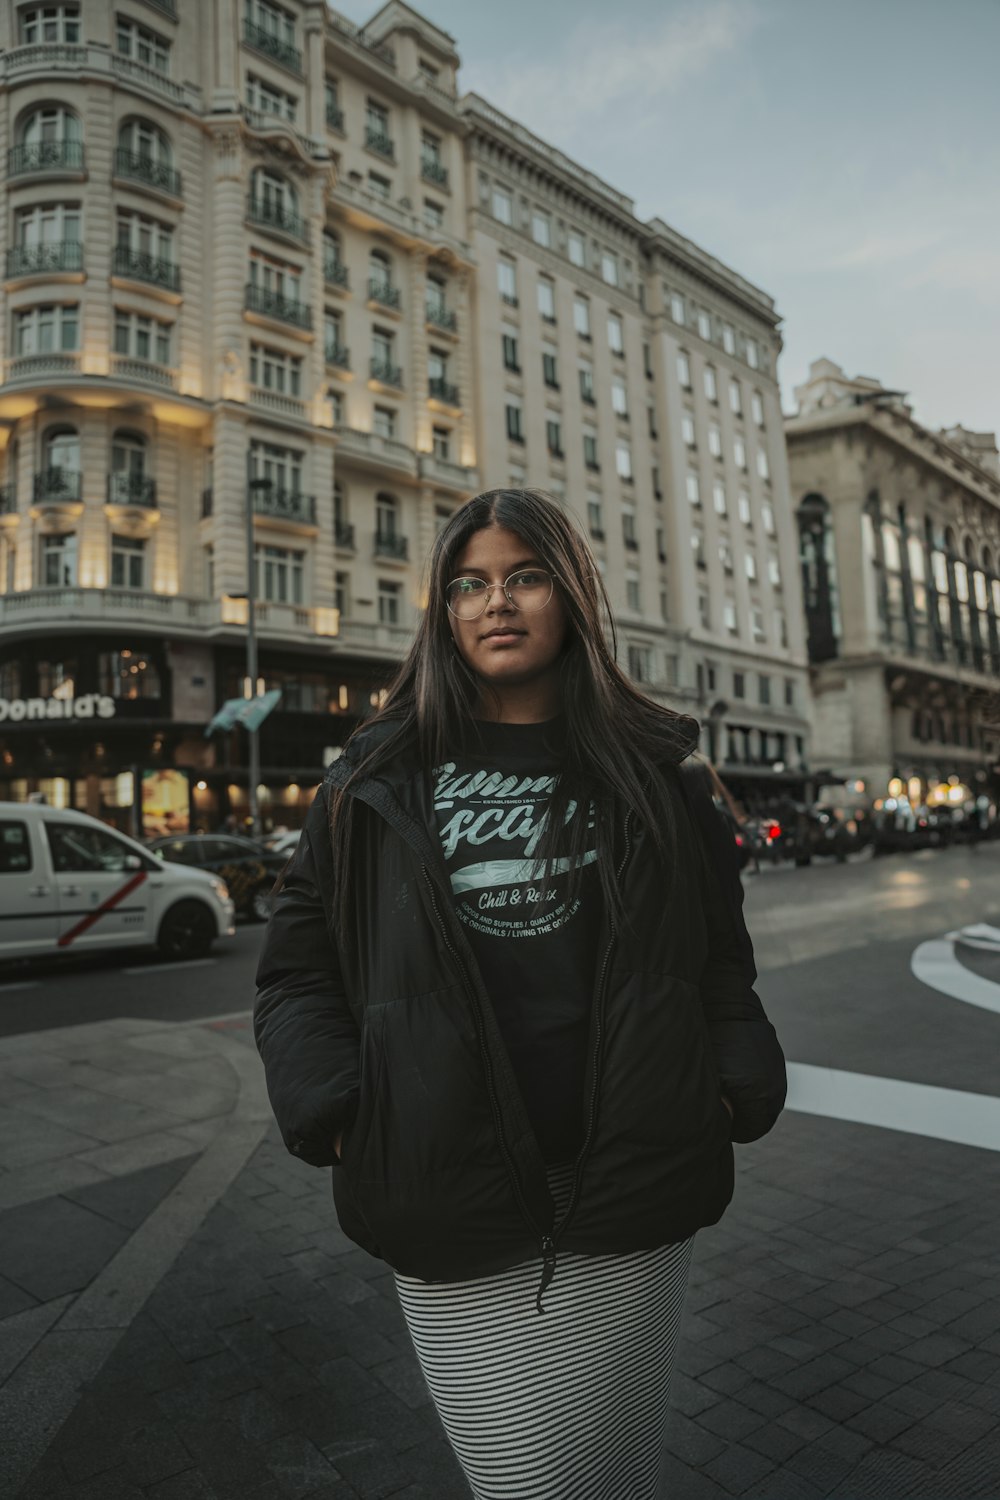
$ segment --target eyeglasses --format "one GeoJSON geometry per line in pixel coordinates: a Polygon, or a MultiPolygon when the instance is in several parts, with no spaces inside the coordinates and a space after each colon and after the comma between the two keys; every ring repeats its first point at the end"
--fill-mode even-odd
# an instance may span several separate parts
{"type": "MultiPolygon", "coordinates": [[[[538,569],[523,569],[511,574],[500,587],[511,606],[522,612],[535,612],[541,610],[550,602],[554,589],[554,574],[538,569]]],[[[445,592],[447,608],[459,620],[472,620],[482,616],[497,586],[475,577],[461,577],[449,583],[445,592]]]]}

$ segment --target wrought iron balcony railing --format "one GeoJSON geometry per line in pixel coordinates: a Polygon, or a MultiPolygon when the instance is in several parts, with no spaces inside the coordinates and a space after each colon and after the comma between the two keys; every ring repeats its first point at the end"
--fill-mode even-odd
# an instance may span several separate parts
{"type": "Polygon", "coordinates": [[[176,197],[181,197],[181,174],[168,163],[155,159],[147,153],[137,153],[125,148],[118,148],[115,153],[115,176],[140,182],[176,197]]]}
{"type": "Polygon", "coordinates": [[[384,533],[376,531],[374,538],[374,547],[375,555],[405,561],[408,557],[408,539],[404,536],[393,533],[384,533]]]}
{"type": "Polygon", "coordinates": [[[355,546],[355,525],[335,518],[334,527],[334,538],[335,546],[344,550],[353,550],[355,546]]]}
{"type": "Polygon", "coordinates": [[[244,43],[298,73],[302,73],[302,53],[290,42],[259,26],[247,18],[244,22],[244,43]]]}
{"type": "Polygon", "coordinates": [[[440,377],[428,377],[428,395],[448,405],[456,407],[460,405],[459,391],[457,386],[440,377]]]}
{"type": "Polygon", "coordinates": [[[79,502],[82,494],[82,475],[80,471],[60,466],[54,466],[34,474],[33,495],[35,502],[79,502]]]}
{"type": "Polygon", "coordinates": [[[144,475],[126,472],[113,472],[107,475],[107,500],[109,504],[128,505],[152,509],[157,507],[156,481],[144,475]]]}
{"type": "Polygon", "coordinates": [[[390,160],[394,160],[394,142],[386,133],[372,126],[367,126],[365,133],[365,145],[390,160]]]}
{"type": "Polygon", "coordinates": [[[349,285],[349,275],[347,265],[337,258],[328,256],[324,261],[324,282],[329,285],[340,286],[347,289],[349,285]]]}
{"type": "Polygon", "coordinates": [[[272,485],[265,486],[258,483],[251,488],[251,498],[255,514],[315,525],[316,515],[315,497],[272,485]]]}
{"type": "Polygon", "coordinates": [[[350,369],[350,351],[348,347],[338,343],[333,342],[327,344],[325,350],[325,357],[326,363],[346,369],[350,369]]]}
{"type": "Polygon", "coordinates": [[[370,378],[379,381],[383,384],[402,387],[403,381],[403,372],[401,367],[379,358],[373,356],[370,361],[370,378]]]}
{"type": "Polygon", "coordinates": [[[368,279],[368,297],[385,307],[394,308],[400,308],[400,289],[391,285],[388,281],[377,277],[368,279]]]}
{"type": "Polygon", "coordinates": [[[251,283],[247,283],[245,289],[245,306],[247,310],[271,317],[307,329],[312,327],[312,310],[310,305],[294,299],[288,298],[274,290],[251,283]]]}
{"type": "Polygon", "coordinates": [[[76,171],[82,170],[84,165],[84,148],[82,142],[68,139],[56,140],[45,140],[29,144],[25,143],[9,148],[7,159],[9,177],[38,172],[65,170],[76,171]]]}
{"type": "Polygon", "coordinates": [[[299,214],[282,203],[273,199],[259,198],[251,193],[247,201],[247,218],[252,222],[277,230],[301,241],[307,240],[308,236],[306,223],[299,214]]]}
{"type": "Polygon", "coordinates": [[[178,265],[164,258],[133,249],[127,245],[122,244],[114,246],[113,267],[115,273],[126,276],[174,291],[180,290],[180,269],[178,265]]]}
{"type": "Polygon", "coordinates": [[[83,267],[83,245],[77,241],[61,241],[28,246],[22,245],[11,247],[6,253],[6,274],[8,278],[23,275],[67,271],[80,271],[83,267]]]}
{"type": "Polygon", "coordinates": [[[431,324],[446,331],[455,331],[457,327],[457,317],[455,312],[437,304],[428,304],[426,308],[426,321],[431,324]]]}
{"type": "Polygon", "coordinates": [[[424,157],[421,162],[421,174],[424,179],[447,188],[449,177],[448,169],[438,160],[432,157],[424,157]]]}

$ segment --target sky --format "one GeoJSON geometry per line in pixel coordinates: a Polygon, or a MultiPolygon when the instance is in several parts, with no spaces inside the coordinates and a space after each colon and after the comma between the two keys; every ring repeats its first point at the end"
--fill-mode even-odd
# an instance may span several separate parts
{"type": "MultiPolygon", "coordinates": [[[[772,295],[783,318],[780,372],[785,410],[794,410],[793,389],[821,356],[908,393],[917,419],[932,428],[956,425],[996,431],[1000,420],[1000,0],[658,0],[492,0],[411,0],[413,8],[453,36],[462,61],[458,89],[477,93],[631,197],[639,218],[659,217],[772,295]]],[[[343,0],[335,8],[361,24],[380,7],[343,0]]]]}

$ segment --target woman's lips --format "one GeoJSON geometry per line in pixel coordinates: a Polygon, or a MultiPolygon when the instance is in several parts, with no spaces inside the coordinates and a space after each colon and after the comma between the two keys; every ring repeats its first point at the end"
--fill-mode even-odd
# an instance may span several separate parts
{"type": "Polygon", "coordinates": [[[497,632],[488,634],[483,638],[485,643],[489,645],[508,645],[513,644],[524,638],[525,632],[514,630],[497,632]]]}

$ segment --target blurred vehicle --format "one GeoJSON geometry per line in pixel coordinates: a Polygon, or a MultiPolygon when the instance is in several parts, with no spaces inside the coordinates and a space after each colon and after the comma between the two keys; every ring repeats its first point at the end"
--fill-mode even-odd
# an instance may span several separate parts
{"type": "Polygon", "coordinates": [[[281,854],[286,861],[295,852],[301,836],[301,830],[297,829],[267,835],[258,842],[266,852],[273,854],[281,854]]]}
{"type": "Polygon", "coordinates": [[[266,850],[252,840],[226,834],[188,834],[152,839],[147,846],[157,859],[214,873],[222,877],[229,888],[238,915],[266,922],[270,914],[272,889],[278,875],[285,866],[287,856],[266,850]]]}
{"type": "Polygon", "coordinates": [[[28,958],[127,947],[157,946],[167,959],[188,959],[204,956],[218,937],[232,935],[234,910],[225,882],[209,870],[167,868],[138,843],[88,815],[38,804],[0,802],[0,958],[28,958]]]}

